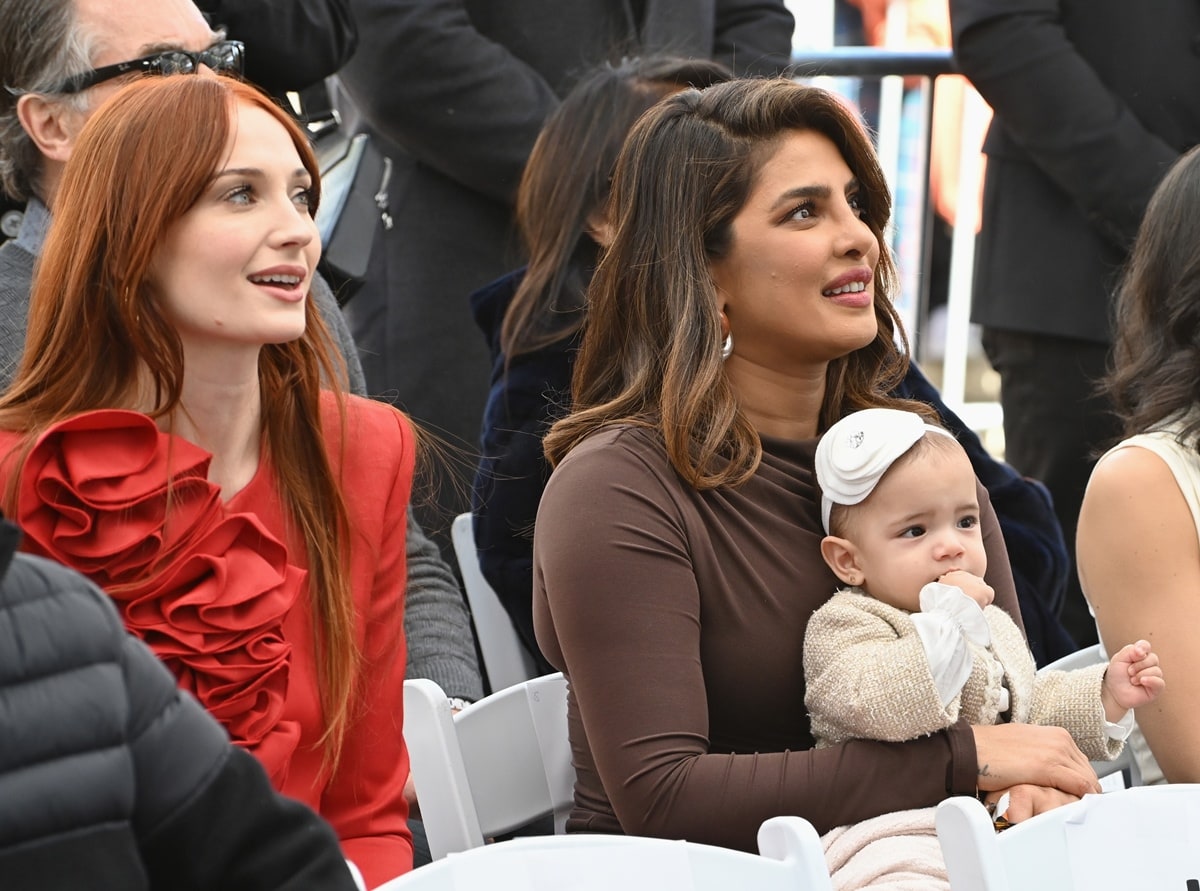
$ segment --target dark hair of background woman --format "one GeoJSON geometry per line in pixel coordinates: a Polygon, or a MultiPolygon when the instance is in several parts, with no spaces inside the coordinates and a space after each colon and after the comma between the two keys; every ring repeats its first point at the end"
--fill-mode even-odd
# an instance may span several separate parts
{"type": "Polygon", "coordinates": [[[663,97],[687,87],[702,88],[731,79],[732,73],[717,61],[659,56],[627,59],[598,67],[581,79],[547,121],[534,146],[520,184],[516,204],[516,222],[528,256],[528,268],[506,312],[501,332],[501,346],[507,358],[533,351],[572,335],[583,323],[584,292],[597,259],[598,246],[587,234],[590,216],[604,208],[608,198],[612,173],[625,136],[639,116],[663,97]]]}
{"type": "MultiPolygon", "coordinates": [[[[1117,292],[1113,370],[1103,384],[1112,398],[1124,430],[1122,436],[1130,436],[1151,429],[1171,417],[1200,405],[1200,149],[1192,149],[1172,166],[1150,200],[1117,292]]],[[[1200,415],[1186,423],[1181,436],[1200,452],[1200,415]]]]}

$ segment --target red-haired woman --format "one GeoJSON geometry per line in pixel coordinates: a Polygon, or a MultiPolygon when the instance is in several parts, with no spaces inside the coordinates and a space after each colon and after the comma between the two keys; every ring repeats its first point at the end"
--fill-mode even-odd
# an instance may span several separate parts
{"type": "Polygon", "coordinates": [[[402,728],[404,535],[415,453],[414,432],[402,414],[385,405],[338,394],[342,369],[308,293],[321,247],[313,220],[319,191],[317,166],[304,134],[271,100],[245,84],[219,77],[144,78],[122,89],[88,121],[66,171],[31,299],[27,350],[0,407],[4,510],[25,529],[24,549],[62,561],[92,578],[115,598],[125,620],[223,724],[234,741],[257,754],[279,789],[313,806],[335,826],[345,850],[373,886],[412,867],[403,788],[409,769],[402,728]]]}

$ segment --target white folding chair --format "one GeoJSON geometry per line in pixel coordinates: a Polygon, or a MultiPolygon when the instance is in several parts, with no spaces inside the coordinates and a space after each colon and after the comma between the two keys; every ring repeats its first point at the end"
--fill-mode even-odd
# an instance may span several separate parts
{"type": "Polygon", "coordinates": [[[407,680],[404,686],[404,734],[410,757],[413,780],[432,857],[436,860],[450,853],[484,845],[485,840],[552,814],[556,831],[561,832],[573,802],[575,776],[567,730],[567,686],[561,672],[526,681],[490,695],[453,715],[442,688],[428,679],[407,680]]]}
{"type": "Polygon", "coordinates": [[[611,891],[731,891],[832,891],[820,841],[812,825],[800,817],[776,817],[765,822],[758,833],[759,855],[701,844],[632,836],[580,834],[539,838],[519,838],[456,854],[386,883],[377,891],[452,891],[476,887],[497,891],[611,891]]]}
{"type": "Polygon", "coordinates": [[[944,855],[952,891],[1094,891],[1099,888],[1139,887],[1173,891],[1193,891],[1200,877],[1200,785],[1180,784],[1136,787],[1092,796],[1037,816],[997,833],[984,806],[973,797],[954,797],[940,803],[936,816],[937,835],[944,855]]]}
{"type": "MultiPolygon", "coordinates": [[[[1092,761],[1092,767],[1104,783],[1105,788],[1141,785],[1141,774],[1133,754],[1132,748],[1127,745],[1116,759],[1109,761],[1092,761]]],[[[1107,657],[1099,643],[1066,655],[1039,669],[1039,673],[1054,670],[1070,671],[1107,661],[1107,657]]]]}
{"type": "Polygon", "coordinates": [[[496,594],[481,572],[473,535],[472,516],[469,512],[457,516],[452,524],[451,537],[473,620],[485,669],[492,690],[500,690],[536,676],[537,669],[533,658],[517,633],[507,612],[496,594]]]}

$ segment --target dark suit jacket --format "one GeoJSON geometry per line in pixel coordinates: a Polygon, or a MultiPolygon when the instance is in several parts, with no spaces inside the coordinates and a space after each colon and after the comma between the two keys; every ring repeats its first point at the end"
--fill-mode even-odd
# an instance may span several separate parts
{"type": "Polygon", "coordinates": [[[299,91],[318,83],[339,70],[352,55],[357,43],[357,32],[346,0],[197,0],[196,4],[215,27],[226,27],[230,38],[243,41],[247,45],[245,74],[249,79],[277,96],[291,90],[299,91]]]}
{"type": "Polygon", "coordinates": [[[472,324],[467,297],[473,291],[519,264],[516,239],[510,228],[513,197],[523,166],[543,122],[578,75],[612,55],[614,46],[672,49],[681,54],[715,57],[742,70],[775,71],[789,61],[793,21],[782,0],[647,0],[639,29],[629,0],[350,0],[359,33],[359,48],[339,78],[368,128],[381,135],[395,166],[389,193],[394,226],[377,240],[368,281],[346,307],[372,393],[399,396],[399,404],[417,419],[470,443],[475,440],[489,383],[488,349],[472,324]]]}
{"type": "Polygon", "coordinates": [[[1200,0],[950,0],[956,61],[996,113],[984,146],[988,158],[982,228],[977,255],[973,320],[989,327],[1106,342],[1110,339],[1110,294],[1150,195],[1169,164],[1200,138],[1200,0]]]}

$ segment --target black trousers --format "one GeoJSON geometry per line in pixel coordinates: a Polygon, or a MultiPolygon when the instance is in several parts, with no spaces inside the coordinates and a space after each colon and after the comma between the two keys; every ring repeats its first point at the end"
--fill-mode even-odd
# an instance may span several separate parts
{"type": "Polygon", "coordinates": [[[1099,455],[1120,436],[1120,427],[1107,397],[1097,392],[1097,383],[1107,370],[1109,345],[1088,341],[997,329],[983,330],[984,351],[1000,376],[1007,460],[1019,473],[1041,480],[1050,490],[1071,558],[1072,571],[1059,619],[1080,647],[1097,642],[1097,632],[1080,587],[1075,566],[1075,540],[1079,510],[1090,474],[1099,455]]]}

